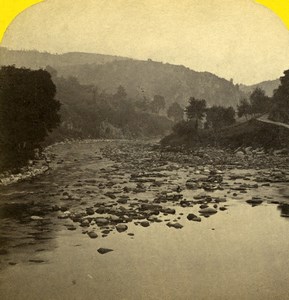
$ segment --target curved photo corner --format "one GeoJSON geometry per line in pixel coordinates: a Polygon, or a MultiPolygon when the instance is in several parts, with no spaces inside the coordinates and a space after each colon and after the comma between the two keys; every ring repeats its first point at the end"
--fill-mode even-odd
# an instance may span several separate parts
{"type": "Polygon", "coordinates": [[[17,16],[27,9],[33,6],[42,2],[44,2],[44,0],[24,0],[6,3],[8,2],[4,0],[0,0],[1,11],[0,12],[0,45],[2,41],[5,33],[10,24],[12,23],[17,16]]]}
{"type": "MultiPolygon", "coordinates": [[[[46,0],[23,0],[15,2],[10,2],[9,4],[4,0],[0,0],[1,11],[0,12],[0,45],[2,41],[6,31],[9,26],[14,20],[17,16],[27,9],[33,6],[45,1],[46,0]]],[[[255,0],[256,3],[264,6],[271,10],[281,19],[289,30],[289,2],[286,0],[255,0]]]]}
{"type": "Polygon", "coordinates": [[[255,0],[256,3],[264,6],[269,9],[277,15],[282,21],[286,26],[288,30],[289,28],[289,1],[287,0],[255,0]]]}

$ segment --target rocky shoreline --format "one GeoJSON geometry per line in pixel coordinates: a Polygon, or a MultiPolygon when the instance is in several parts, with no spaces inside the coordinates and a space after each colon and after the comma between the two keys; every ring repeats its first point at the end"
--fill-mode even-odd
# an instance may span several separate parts
{"type": "MultiPolygon", "coordinates": [[[[242,211],[245,207],[275,207],[276,212],[283,218],[289,218],[289,156],[282,151],[271,155],[260,149],[237,149],[233,151],[211,148],[180,151],[176,149],[160,148],[158,144],[139,141],[83,140],[55,144],[45,149],[45,155],[31,166],[30,170],[3,183],[7,186],[1,190],[2,232],[2,239],[7,242],[0,247],[0,255],[6,258],[6,266],[14,265],[20,261],[13,256],[18,247],[25,247],[27,252],[48,247],[45,241],[49,241],[59,231],[73,239],[82,239],[96,243],[96,252],[100,255],[112,255],[118,246],[117,242],[107,245],[106,241],[118,236],[122,239],[137,239],[140,232],[146,231],[177,232],[206,227],[216,219],[221,222],[230,216],[232,206],[242,211]],[[23,181],[20,185],[9,186],[12,182],[23,181]],[[11,238],[10,229],[14,227],[15,237],[11,238]],[[28,181],[35,176],[39,176],[38,180],[28,181]],[[40,241],[45,243],[33,250],[40,241]]],[[[30,254],[29,263],[44,263],[46,259],[30,254]]],[[[209,230],[217,230],[214,225],[209,230]]]]}
{"type": "Polygon", "coordinates": [[[49,156],[44,151],[41,156],[41,158],[28,161],[28,165],[21,168],[18,172],[13,171],[6,171],[0,174],[0,186],[5,186],[26,180],[28,180],[45,173],[50,169],[49,165],[50,161],[49,156]]]}
{"type": "MultiPolygon", "coordinates": [[[[109,161],[108,166],[99,170],[93,177],[81,178],[65,186],[60,187],[56,193],[50,195],[62,198],[62,204],[51,205],[51,210],[69,231],[79,231],[92,239],[104,238],[113,232],[125,232],[133,238],[133,226],[149,227],[154,223],[164,223],[168,228],[182,229],[186,221],[200,222],[219,213],[226,212],[229,208],[231,200],[244,201],[253,207],[264,203],[279,205],[282,217],[289,217],[287,200],[277,201],[270,193],[281,188],[285,188],[289,181],[288,155],[281,151],[270,155],[262,149],[238,149],[232,151],[210,148],[179,152],[172,149],[159,149],[157,145],[139,142],[117,142],[108,143],[91,157],[93,163],[101,162],[105,159],[109,161]]],[[[83,141],[82,143],[96,143],[98,141],[83,141]]],[[[41,222],[42,218],[35,217],[34,221],[41,222]]]]}
{"type": "MultiPolygon", "coordinates": [[[[75,140],[71,139],[73,140],[68,140],[60,142],[55,143],[44,148],[44,149],[41,153],[36,155],[35,159],[28,161],[26,166],[21,167],[18,171],[13,170],[7,171],[0,173],[0,186],[6,186],[17,183],[22,181],[29,180],[38,176],[45,174],[55,166],[55,162],[57,165],[63,162],[55,160],[56,155],[54,152],[55,148],[60,145],[69,145],[75,143],[87,143],[96,142],[99,140],[91,140],[87,139],[83,140],[75,140]]],[[[107,139],[101,141],[112,141],[107,139]]]]}

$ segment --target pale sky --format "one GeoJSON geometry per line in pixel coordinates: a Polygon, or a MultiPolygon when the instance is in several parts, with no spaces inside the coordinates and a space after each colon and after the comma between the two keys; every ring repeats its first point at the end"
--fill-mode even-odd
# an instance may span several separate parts
{"type": "Polygon", "coordinates": [[[233,78],[236,83],[251,84],[280,77],[285,69],[289,69],[289,32],[278,16],[268,9],[256,3],[252,0],[47,0],[28,9],[19,15],[9,27],[4,37],[1,45],[13,49],[33,49],[55,53],[60,53],[76,51],[116,55],[145,60],[149,58],[166,63],[181,64],[197,71],[207,71],[228,79],[233,78]]]}

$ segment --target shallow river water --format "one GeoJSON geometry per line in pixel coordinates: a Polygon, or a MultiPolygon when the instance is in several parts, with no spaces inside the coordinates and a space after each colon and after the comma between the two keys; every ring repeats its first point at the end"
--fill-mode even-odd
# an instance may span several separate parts
{"type": "Polygon", "coordinates": [[[52,146],[51,153],[57,153],[49,172],[28,182],[24,182],[0,188],[0,299],[155,299],[289,299],[289,223],[287,202],[288,198],[288,165],[282,169],[282,180],[270,181],[272,173],[268,168],[246,169],[236,166],[213,166],[222,177],[222,182],[213,182],[213,186],[207,187],[204,196],[204,188],[188,188],[187,181],[193,178],[198,183],[212,183],[207,176],[216,175],[209,164],[198,165],[191,162],[181,162],[172,154],[168,156],[155,150],[148,145],[122,142],[90,142],[52,146]],[[82,218],[109,218],[114,214],[121,217],[121,224],[126,224],[128,228],[122,232],[118,232],[116,223],[101,225],[93,221],[88,228],[80,226],[82,221],[72,219],[71,214],[83,213],[82,218]],[[151,209],[143,210],[140,205],[154,202],[165,208],[175,209],[174,215],[160,211],[146,218],[142,217],[151,209]],[[216,213],[205,216],[199,213],[201,204],[216,209],[216,213]],[[110,211],[87,214],[87,209],[109,207],[110,211]],[[201,222],[190,221],[187,217],[191,213],[201,217],[201,222]],[[99,247],[114,250],[103,255],[98,253],[99,247]],[[253,197],[260,200],[257,206],[246,203],[253,197]],[[167,226],[168,222],[182,224],[180,229],[167,226]],[[90,238],[87,233],[91,230],[97,233],[98,238],[90,238]],[[148,218],[149,227],[144,227],[139,223],[148,218]],[[123,194],[128,198],[122,203],[116,202],[123,194]],[[170,195],[182,195],[180,199],[171,201],[170,195]],[[262,175],[268,179],[270,184],[265,180],[255,180],[262,175]],[[60,210],[54,208],[59,205],[60,210]]]}

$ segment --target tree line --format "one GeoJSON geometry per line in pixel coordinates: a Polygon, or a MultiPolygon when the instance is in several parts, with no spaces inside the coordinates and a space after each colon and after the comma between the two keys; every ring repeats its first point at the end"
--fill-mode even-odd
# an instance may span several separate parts
{"type": "Polygon", "coordinates": [[[284,76],[280,77],[280,84],[278,88],[274,92],[272,97],[268,97],[265,93],[265,91],[257,87],[252,93],[248,99],[243,98],[237,108],[239,117],[245,117],[246,119],[262,115],[267,113],[270,120],[286,123],[289,123],[289,70],[284,71],[284,76]]]}
{"type": "MultiPolygon", "coordinates": [[[[180,135],[196,134],[200,128],[215,131],[223,127],[230,126],[236,122],[236,113],[233,107],[214,106],[208,107],[205,99],[190,98],[187,106],[183,109],[176,101],[168,106],[163,96],[157,95],[150,99],[143,95],[134,99],[129,98],[124,87],[119,86],[114,93],[109,93],[104,90],[100,91],[96,86],[80,84],[76,78],[72,77],[67,78],[59,77],[54,69],[48,66],[46,70],[33,70],[11,66],[7,66],[0,69],[0,169],[20,165],[34,156],[35,149],[40,147],[48,135],[53,136],[57,131],[61,138],[70,137],[88,138],[111,137],[141,137],[163,135],[174,124],[173,130],[175,134],[180,135]]],[[[248,99],[242,99],[237,107],[237,115],[247,119],[267,112],[271,120],[289,123],[289,69],[280,80],[281,84],[272,97],[266,96],[265,92],[259,88],[255,89],[248,99]]]]}
{"type": "Polygon", "coordinates": [[[204,129],[212,129],[215,131],[221,128],[232,125],[236,122],[236,115],[240,118],[245,117],[246,120],[258,117],[264,114],[268,114],[268,118],[274,121],[289,123],[289,70],[284,72],[284,76],[280,78],[281,85],[274,92],[273,97],[268,97],[262,89],[257,87],[250,95],[249,99],[243,98],[237,106],[237,111],[232,107],[214,106],[208,107],[205,99],[197,99],[193,97],[190,98],[184,111],[186,115],[186,121],[182,120],[174,126],[173,131],[181,135],[195,132],[201,127],[204,129]]]}

